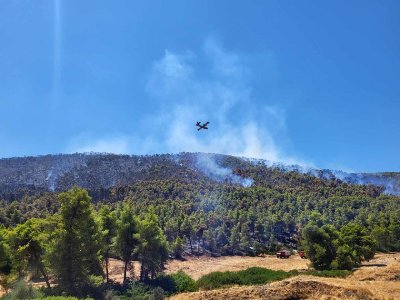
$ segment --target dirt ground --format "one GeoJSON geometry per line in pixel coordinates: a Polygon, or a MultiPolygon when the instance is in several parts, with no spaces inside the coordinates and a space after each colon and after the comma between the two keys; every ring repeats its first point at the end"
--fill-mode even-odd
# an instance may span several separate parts
{"type": "Polygon", "coordinates": [[[166,273],[173,273],[182,270],[194,279],[196,280],[206,274],[217,271],[237,271],[246,269],[250,267],[261,267],[276,270],[281,270],[288,271],[296,269],[297,270],[306,270],[310,262],[306,259],[302,259],[298,256],[294,255],[287,259],[279,259],[271,255],[267,255],[256,257],[234,256],[227,256],[216,258],[206,257],[190,258],[185,261],[174,260],[168,263],[166,270],[166,273]]]}
{"type": "MultiPolygon", "coordinates": [[[[295,269],[298,270],[305,270],[308,268],[309,260],[303,259],[296,255],[292,256],[288,259],[279,259],[271,255],[254,257],[238,256],[208,257],[203,256],[197,257],[188,257],[184,260],[172,260],[167,263],[165,273],[169,274],[182,270],[194,279],[197,280],[202,276],[215,271],[234,271],[243,270],[253,266],[262,267],[274,270],[282,270],[287,271],[295,269]]],[[[110,262],[110,278],[118,282],[122,282],[123,278],[123,265],[122,261],[112,259],[110,262]]],[[[133,268],[130,274],[134,277],[138,277],[140,270],[140,266],[137,262],[133,262],[133,268]]]]}
{"type": "MultiPolygon", "coordinates": [[[[210,291],[203,291],[192,293],[186,293],[177,295],[171,298],[171,300],[203,300],[207,299],[224,300],[243,299],[252,300],[271,299],[275,300],[294,299],[366,299],[378,299],[387,300],[391,299],[396,300],[400,299],[400,253],[394,254],[377,254],[374,259],[366,263],[347,278],[325,278],[301,275],[285,280],[265,285],[241,287],[236,286],[229,288],[210,291]]],[[[291,259],[283,261],[287,264],[291,266],[291,259]]]]}

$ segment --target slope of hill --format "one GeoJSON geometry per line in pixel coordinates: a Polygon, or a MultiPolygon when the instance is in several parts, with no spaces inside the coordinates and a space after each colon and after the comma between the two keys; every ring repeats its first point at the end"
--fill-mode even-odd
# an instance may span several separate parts
{"type": "Polygon", "coordinates": [[[179,179],[186,182],[203,181],[240,185],[247,187],[252,185],[269,187],[281,190],[282,185],[289,186],[295,189],[301,186],[308,189],[321,185],[366,184],[375,184],[376,188],[370,188],[369,193],[378,194],[383,191],[393,194],[398,194],[400,190],[400,173],[369,173],[352,174],[339,171],[306,169],[296,166],[288,166],[273,164],[263,160],[258,160],[215,154],[191,153],[170,154],[147,156],[135,156],[92,153],[87,154],[65,154],[30,157],[0,159],[0,197],[7,199],[17,199],[26,193],[31,194],[36,192],[55,191],[64,191],[75,185],[86,188],[91,191],[111,188],[117,186],[125,186],[139,182],[153,180],[179,179]]]}
{"type": "MultiPolygon", "coordinates": [[[[265,161],[216,154],[182,153],[174,155],[135,156],[102,154],[78,154],[4,159],[0,161],[0,224],[12,227],[33,217],[43,217],[57,212],[59,208],[58,193],[76,185],[88,189],[95,203],[111,203],[114,207],[123,201],[131,203],[138,216],[150,206],[154,206],[162,228],[171,244],[179,236],[190,241],[190,252],[221,254],[251,254],[273,250],[283,244],[293,248],[297,247],[301,227],[311,221],[331,224],[339,228],[350,222],[355,222],[368,228],[378,241],[378,250],[400,250],[400,196],[384,195],[385,187],[368,184],[364,185],[349,183],[334,176],[332,171],[304,170],[295,166],[272,165],[265,161]]],[[[382,175],[375,174],[373,178],[386,178],[382,175]]],[[[396,173],[390,178],[396,178],[396,173]]]]}

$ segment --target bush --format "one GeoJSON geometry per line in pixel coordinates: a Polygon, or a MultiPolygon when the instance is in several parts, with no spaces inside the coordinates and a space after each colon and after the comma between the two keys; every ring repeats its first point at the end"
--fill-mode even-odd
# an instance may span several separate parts
{"type": "Polygon", "coordinates": [[[197,286],[201,289],[209,290],[221,287],[225,285],[228,285],[239,284],[239,277],[237,273],[235,272],[225,271],[227,272],[213,272],[203,276],[197,281],[197,286]]]}
{"type": "Polygon", "coordinates": [[[196,282],[188,275],[182,271],[177,272],[170,275],[166,275],[164,274],[156,278],[152,283],[153,285],[161,287],[165,291],[170,294],[176,293],[197,291],[196,282]]]}
{"type": "Polygon", "coordinates": [[[120,299],[113,290],[106,290],[104,293],[104,300],[118,300],[120,299]]]}
{"type": "Polygon", "coordinates": [[[257,267],[253,267],[248,269],[240,271],[238,273],[240,280],[240,284],[243,285],[262,284],[273,281],[281,280],[283,279],[291,276],[291,273],[283,271],[275,271],[268,269],[257,267]]]}
{"type": "Polygon", "coordinates": [[[183,292],[192,292],[197,290],[197,286],[195,281],[188,275],[184,272],[180,270],[177,273],[171,274],[171,276],[175,284],[176,288],[176,292],[180,293],[183,292]]]}
{"type": "Polygon", "coordinates": [[[42,295],[38,290],[34,289],[32,285],[28,284],[21,280],[16,283],[12,292],[3,297],[1,299],[8,300],[30,299],[34,299],[42,297],[42,295]]]}
{"type": "Polygon", "coordinates": [[[149,298],[149,300],[164,300],[164,290],[162,288],[158,287],[156,287],[153,291],[152,295],[149,298]]]}
{"type": "MultiPolygon", "coordinates": [[[[150,300],[153,295],[153,291],[152,287],[143,283],[138,282],[134,282],[129,290],[127,290],[125,295],[123,295],[127,297],[125,299],[146,300],[150,300]]],[[[121,300],[125,298],[121,297],[121,300]]]]}
{"type": "Polygon", "coordinates": [[[212,289],[219,288],[226,285],[243,285],[264,284],[273,281],[281,280],[289,277],[295,274],[291,272],[279,271],[275,271],[263,268],[255,267],[236,272],[213,272],[202,277],[197,281],[197,286],[202,289],[212,289]]]}

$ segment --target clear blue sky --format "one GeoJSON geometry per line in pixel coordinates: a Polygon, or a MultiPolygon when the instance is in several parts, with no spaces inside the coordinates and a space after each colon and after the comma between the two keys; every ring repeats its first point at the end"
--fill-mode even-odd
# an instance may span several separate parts
{"type": "Polygon", "coordinates": [[[0,0],[0,157],[5,157],[81,151],[100,151],[135,154],[192,151],[218,152],[257,157],[311,166],[359,171],[400,171],[400,1],[230,1],[162,1],[0,0]],[[196,132],[194,122],[207,120],[211,122],[209,131],[196,132]]]}

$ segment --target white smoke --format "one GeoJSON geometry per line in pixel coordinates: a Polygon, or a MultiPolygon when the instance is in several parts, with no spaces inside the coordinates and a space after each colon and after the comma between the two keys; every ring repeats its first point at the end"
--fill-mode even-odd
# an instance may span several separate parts
{"type": "Polygon", "coordinates": [[[219,181],[224,181],[235,184],[239,184],[245,187],[249,187],[253,184],[254,180],[250,178],[246,178],[233,174],[232,170],[228,168],[218,165],[216,161],[215,156],[211,154],[199,154],[196,158],[196,167],[200,169],[204,174],[213,179],[219,181]]]}
{"type": "Polygon", "coordinates": [[[215,39],[207,39],[202,49],[196,52],[188,51],[181,53],[166,50],[162,58],[153,63],[145,88],[152,102],[158,103],[158,108],[153,114],[144,116],[140,119],[134,121],[135,127],[133,132],[117,133],[113,136],[106,136],[95,138],[74,138],[68,148],[68,152],[80,152],[85,151],[141,154],[193,152],[216,153],[265,159],[270,161],[307,166],[313,165],[289,154],[283,149],[291,143],[286,131],[286,120],[284,108],[274,102],[255,99],[251,82],[252,70],[246,63],[243,54],[225,50],[215,39]],[[197,131],[195,125],[197,121],[203,122],[210,121],[209,130],[197,131]]]}
{"type": "Polygon", "coordinates": [[[227,51],[214,40],[208,39],[205,43],[202,52],[195,54],[190,51],[180,54],[166,50],[163,58],[154,63],[147,86],[148,93],[160,103],[161,110],[153,116],[153,120],[157,120],[157,129],[164,128],[162,139],[154,146],[162,152],[196,152],[217,153],[265,159],[274,162],[282,162],[286,164],[311,165],[285,153],[278,141],[287,141],[285,112],[283,108],[266,102],[260,106],[261,101],[255,101],[252,91],[251,80],[251,69],[247,67],[241,56],[237,53],[227,51]],[[194,125],[198,121],[210,121],[209,130],[197,131],[194,125]]]}

